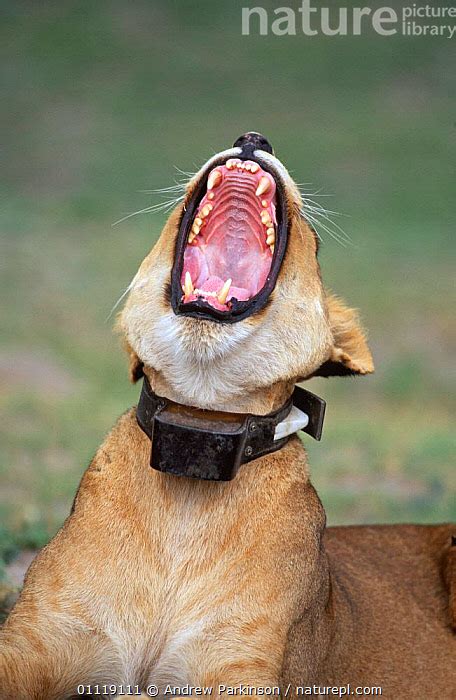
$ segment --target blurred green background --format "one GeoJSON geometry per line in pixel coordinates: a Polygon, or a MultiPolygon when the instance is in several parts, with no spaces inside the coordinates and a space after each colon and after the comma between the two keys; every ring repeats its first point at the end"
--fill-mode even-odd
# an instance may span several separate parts
{"type": "MultiPolygon", "coordinates": [[[[1,30],[4,179],[1,212],[2,243],[0,380],[1,384],[0,558],[7,561],[19,548],[41,546],[65,519],[83,470],[117,416],[136,401],[139,389],[129,385],[125,358],[107,316],[161,229],[164,215],[139,215],[113,227],[112,223],[127,214],[161,200],[140,191],[171,185],[182,171],[194,171],[212,154],[227,147],[247,129],[264,132],[296,179],[333,196],[321,201],[346,215],[336,220],[352,238],[352,244],[343,248],[322,231],[321,264],[326,284],[360,310],[369,334],[377,369],[373,378],[313,380],[308,386],[329,401],[324,439],[319,445],[306,438],[314,482],[326,507],[329,524],[343,523],[456,520],[456,473],[451,464],[456,445],[450,420],[453,324],[454,195],[456,62],[453,42],[443,38],[383,38],[367,30],[362,37],[241,36],[241,6],[258,3],[171,0],[24,2],[3,0],[1,30]]],[[[264,0],[260,5],[271,10],[276,4],[264,0]]]]}

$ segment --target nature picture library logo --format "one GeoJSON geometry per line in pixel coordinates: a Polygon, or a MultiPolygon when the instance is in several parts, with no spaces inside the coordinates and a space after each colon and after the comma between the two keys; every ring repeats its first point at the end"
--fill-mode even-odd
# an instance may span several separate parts
{"type": "Polygon", "coordinates": [[[282,6],[269,10],[260,6],[242,8],[242,35],[258,35],[295,36],[299,34],[310,37],[322,34],[328,36],[356,36],[371,31],[383,37],[398,35],[413,37],[434,36],[453,39],[456,33],[456,6],[448,7],[438,7],[429,4],[421,5],[415,3],[397,9],[386,6],[376,8],[368,7],[326,7],[313,5],[314,0],[303,0],[297,8],[282,6]]]}

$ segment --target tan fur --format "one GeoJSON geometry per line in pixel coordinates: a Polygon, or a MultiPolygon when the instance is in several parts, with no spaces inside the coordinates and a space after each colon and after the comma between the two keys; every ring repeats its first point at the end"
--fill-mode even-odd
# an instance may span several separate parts
{"type": "MultiPolygon", "coordinates": [[[[105,683],[172,685],[210,685],[217,697],[219,684],[291,687],[289,697],[296,697],[296,685],[378,685],[386,698],[451,698],[455,680],[455,548],[450,546],[454,526],[325,528],[325,512],[310,482],[305,450],[296,436],[281,450],[244,466],[232,483],[206,483],[162,474],[149,468],[150,442],[137,425],[133,408],[121,417],[97,453],[82,480],[73,511],[56,537],[42,550],[28,571],[23,592],[0,634],[0,700],[61,700],[76,694],[76,684],[105,683]]],[[[137,273],[119,325],[126,338],[133,381],[144,371],[156,392],[171,399],[205,408],[266,413],[282,404],[296,380],[316,374],[322,366],[341,366],[361,375],[373,371],[373,362],[355,313],[323,290],[320,278],[314,236],[299,214],[299,194],[282,165],[271,156],[267,156],[285,182],[291,221],[288,251],[271,301],[264,311],[230,327],[174,315],[165,299],[181,208],[172,213],[160,239],[137,273]]],[[[191,193],[199,175],[188,185],[191,193]]]]}

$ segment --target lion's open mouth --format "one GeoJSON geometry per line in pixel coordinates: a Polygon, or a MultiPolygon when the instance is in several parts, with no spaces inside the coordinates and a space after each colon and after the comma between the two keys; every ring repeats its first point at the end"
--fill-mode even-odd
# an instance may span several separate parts
{"type": "Polygon", "coordinates": [[[275,284],[284,250],[286,235],[284,231],[284,199],[279,181],[255,159],[231,158],[210,168],[188,205],[180,227],[173,271],[173,305],[175,312],[201,316],[228,322],[242,319],[264,305],[275,284]]]}

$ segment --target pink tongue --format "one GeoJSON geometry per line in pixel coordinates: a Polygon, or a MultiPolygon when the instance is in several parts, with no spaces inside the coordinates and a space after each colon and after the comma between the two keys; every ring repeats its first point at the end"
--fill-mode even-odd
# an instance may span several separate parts
{"type": "MultiPolygon", "coordinates": [[[[208,292],[214,292],[218,293],[221,289],[226,280],[216,276],[211,276],[200,286],[197,288],[201,291],[208,292]]],[[[248,289],[232,286],[231,285],[230,290],[228,297],[228,300],[234,297],[235,298],[240,301],[245,301],[249,299],[249,293],[248,289]]]]}
{"type": "Polygon", "coordinates": [[[266,250],[262,250],[252,238],[252,233],[243,233],[242,224],[237,224],[236,228],[231,232],[229,222],[226,227],[220,227],[219,231],[210,238],[210,243],[204,248],[205,258],[210,271],[216,271],[216,275],[224,281],[231,277],[233,285],[246,291],[249,296],[253,296],[258,288],[263,286],[270,268],[270,255],[266,250]]]}

